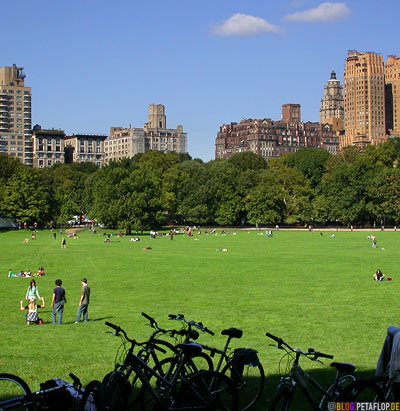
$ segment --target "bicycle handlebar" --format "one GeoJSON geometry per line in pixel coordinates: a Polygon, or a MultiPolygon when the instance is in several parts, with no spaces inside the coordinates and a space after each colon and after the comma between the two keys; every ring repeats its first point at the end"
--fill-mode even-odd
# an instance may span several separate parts
{"type": "MultiPolygon", "coordinates": [[[[116,325],[106,321],[105,324],[107,326],[114,329],[115,330],[117,335],[120,333],[122,333],[125,339],[129,342],[134,345],[143,346],[149,343],[150,342],[146,342],[140,343],[135,340],[128,337],[126,332],[120,327],[116,325]]],[[[151,348],[153,348],[165,354],[167,351],[160,347],[159,347],[154,343],[150,343],[151,348]]]]}
{"type": "Polygon", "coordinates": [[[197,322],[193,321],[190,321],[186,320],[183,314],[173,315],[175,314],[169,314],[168,317],[172,320],[182,321],[189,325],[189,327],[194,327],[198,329],[203,332],[205,332],[213,336],[215,335],[215,333],[203,325],[202,322],[195,323],[197,322]]]}
{"type": "Polygon", "coordinates": [[[332,355],[326,354],[319,352],[316,351],[312,348],[308,348],[308,352],[304,352],[298,349],[294,349],[281,338],[273,335],[268,332],[266,332],[266,336],[277,342],[278,346],[278,348],[283,349],[283,345],[291,351],[297,353],[298,355],[302,355],[313,361],[318,361],[318,358],[323,358],[332,359],[335,357],[332,355]],[[309,358],[312,357],[314,358],[309,358]]]}

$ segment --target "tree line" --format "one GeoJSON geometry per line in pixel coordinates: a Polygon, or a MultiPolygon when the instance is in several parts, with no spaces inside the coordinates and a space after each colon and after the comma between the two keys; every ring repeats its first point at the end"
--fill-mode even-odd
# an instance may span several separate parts
{"type": "Polygon", "coordinates": [[[187,154],[149,152],[98,168],[89,163],[71,164],[59,164],[50,168],[38,169],[27,168],[16,159],[0,154],[0,217],[10,217],[21,223],[32,224],[36,222],[39,226],[64,225],[75,215],[84,215],[108,227],[123,229],[128,233],[172,224],[183,225],[197,224],[204,225],[339,225],[343,226],[396,225],[400,223],[400,142],[390,141],[378,146],[368,146],[363,154],[355,147],[347,147],[338,155],[332,155],[325,151],[307,148],[266,162],[263,158],[249,152],[237,154],[228,160],[214,160],[207,162],[192,158],[187,154]]]}

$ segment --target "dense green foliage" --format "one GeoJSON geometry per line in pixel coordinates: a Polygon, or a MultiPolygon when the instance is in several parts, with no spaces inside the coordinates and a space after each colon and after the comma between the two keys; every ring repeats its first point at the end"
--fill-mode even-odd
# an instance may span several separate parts
{"type": "Polygon", "coordinates": [[[18,161],[6,156],[0,156],[0,217],[14,217],[18,222],[37,223],[42,227],[51,224],[64,224],[75,215],[85,215],[109,227],[123,229],[128,233],[170,224],[257,225],[279,224],[296,225],[397,225],[400,218],[400,171],[398,167],[400,155],[400,143],[388,142],[377,147],[369,146],[363,154],[354,147],[346,148],[340,155],[334,156],[325,151],[314,149],[302,149],[295,153],[265,162],[261,157],[249,152],[237,154],[229,160],[216,160],[205,163],[188,155],[168,154],[150,152],[97,169],[89,164],[58,165],[48,169],[34,170],[23,167],[18,161]]]}
{"type": "MultiPolygon", "coordinates": [[[[398,273],[398,250],[400,246],[400,232],[375,232],[378,244],[376,249],[371,248],[370,232],[336,232],[333,239],[331,233],[274,231],[272,238],[267,238],[264,231],[240,231],[222,236],[218,229],[218,235],[198,236],[177,235],[172,242],[167,236],[150,239],[149,235],[140,236],[141,242],[130,242],[128,237],[111,237],[111,242],[106,244],[100,228],[95,235],[86,230],[78,232],[78,239],[67,238],[67,249],[60,248],[61,239],[58,230],[56,242],[50,230],[39,230],[36,240],[24,245],[23,239],[30,236],[29,230],[0,233],[1,258],[0,263],[1,337],[0,372],[14,373],[24,378],[32,389],[39,389],[39,383],[51,378],[61,378],[70,382],[69,372],[74,372],[86,384],[93,379],[101,380],[113,367],[120,340],[106,333],[105,320],[124,327],[130,336],[142,342],[152,331],[140,313],[145,312],[155,317],[162,327],[171,328],[180,324],[168,320],[168,314],[183,313],[189,319],[199,321],[215,332],[215,337],[202,333],[198,342],[222,348],[226,338],[220,334],[224,328],[235,327],[243,329],[243,339],[232,341],[232,348],[251,347],[257,350],[267,375],[265,398],[256,410],[267,410],[267,398],[272,395],[278,381],[279,360],[283,352],[270,346],[271,341],[265,337],[266,330],[283,338],[292,346],[306,350],[310,347],[335,356],[334,360],[354,363],[365,377],[373,374],[388,326],[399,325],[397,309],[400,283],[398,273]],[[46,275],[36,279],[40,294],[46,300],[46,308],[38,312],[46,324],[42,326],[26,326],[25,313],[19,311],[19,301],[24,299],[30,279],[6,278],[10,267],[14,272],[31,269],[34,273],[40,265],[44,267],[46,275]],[[51,297],[56,278],[62,278],[67,297],[62,326],[51,325],[51,297]],[[92,290],[88,324],[74,324],[81,288],[81,277],[86,277],[92,290]],[[378,267],[394,281],[374,282],[372,276],[378,267]]],[[[325,386],[333,379],[334,371],[326,360],[323,365],[303,359],[301,363],[325,386]]],[[[294,410],[310,410],[309,406],[301,407],[297,405],[294,410]]],[[[285,372],[286,360],[281,365],[281,373],[285,372]]],[[[299,402],[303,398],[299,391],[299,402]]]]}

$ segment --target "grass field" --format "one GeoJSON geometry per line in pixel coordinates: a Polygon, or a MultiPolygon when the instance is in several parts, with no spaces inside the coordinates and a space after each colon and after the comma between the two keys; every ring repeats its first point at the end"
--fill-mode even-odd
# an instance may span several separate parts
{"type": "MultiPolygon", "coordinates": [[[[1,333],[0,372],[14,373],[24,378],[33,389],[37,389],[40,382],[57,377],[69,381],[68,372],[74,372],[85,384],[92,379],[102,379],[104,374],[112,369],[119,339],[105,333],[104,320],[116,323],[127,329],[129,335],[139,340],[149,337],[151,330],[140,313],[144,311],[156,318],[161,326],[167,328],[173,326],[166,316],[171,313],[183,313],[189,319],[200,321],[217,333],[215,337],[201,335],[201,342],[221,348],[225,339],[220,334],[222,329],[232,327],[242,328],[245,336],[239,341],[235,341],[235,347],[251,347],[257,349],[268,378],[265,396],[271,395],[277,382],[278,364],[281,352],[269,346],[270,341],[264,336],[266,331],[282,337],[291,345],[305,350],[309,347],[335,356],[335,360],[353,362],[365,376],[373,373],[388,326],[399,325],[400,278],[397,273],[400,244],[400,232],[377,232],[377,248],[373,250],[367,232],[335,232],[335,239],[325,232],[321,237],[319,233],[281,231],[268,238],[256,231],[241,231],[234,235],[201,236],[199,242],[180,234],[171,242],[167,236],[153,239],[143,235],[141,243],[129,242],[127,237],[112,237],[111,243],[105,245],[102,231],[93,234],[84,229],[77,240],[67,238],[67,249],[60,248],[61,236],[55,242],[50,231],[38,231],[36,240],[23,245],[23,239],[30,236],[29,232],[5,232],[0,234],[0,291],[1,333]],[[42,326],[26,326],[24,312],[19,312],[19,301],[24,299],[29,279],[7,278],[9,268],[16,272],[31,269],[34,273],[40,265],[45,268],[46,276],[37,279],[40,294],[45,298],[47,306],[40,315],[46,323],[42,326]],[[52,326],[50,301],[56,278],[61,278],[68,297],[62,326],[52,326]],[[82,276],[87,278],[92,291],[88,323],[74,324],[80,293],[82,276]],[[394,279],[390,282],[375,283],[372,277],[377,268],[394,279]],[[225,247],[229,252],[216,252],[225,247]]],[[[324,380],[333,378],[328,359],[323,366],[303,360],[302,365],[324,380]]],[[[264,403],[256,409],[266,409],[264,403]]]]}

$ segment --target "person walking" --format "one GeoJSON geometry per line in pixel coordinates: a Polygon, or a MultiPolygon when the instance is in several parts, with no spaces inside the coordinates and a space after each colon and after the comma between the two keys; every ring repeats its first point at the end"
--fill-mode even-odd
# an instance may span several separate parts
{"type": "Polygon", "coordinates": [[[62,237],[61,244],[61,248],[66,248],[66,241],[64,237],[62,237]]]}
{"type": "Polygon", "coordinates": [[[87,284],[87,280],[86,278],[82,278],[81,282],[82,288],[78,311],[77,314],[75,324],[79,323],[82,315],[83,315],[83,321],[86,322],[88,321],[88,308],[90,297],[90,289],[87,284]]]}
{"type": "Polygon", "coordinates": [[[52,301],[51,302],[51,306],[53,307],[52,312],[52,323],[57,325],[56,318],[58,312],[58,322],[59,326],[62,322],[62,319],[64,307],[64,305],[67,301],[66,300],[66,296],[65,289],[61,287],[62,283],[62,280],[58,279],[55,281],[56,287],[53,291],[52,301]]]}

